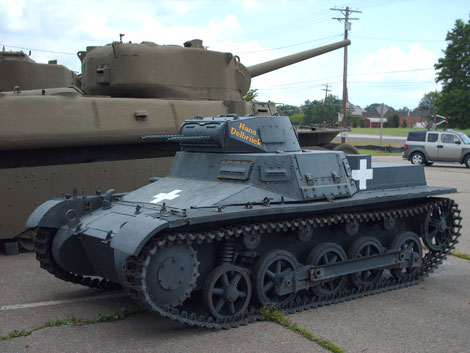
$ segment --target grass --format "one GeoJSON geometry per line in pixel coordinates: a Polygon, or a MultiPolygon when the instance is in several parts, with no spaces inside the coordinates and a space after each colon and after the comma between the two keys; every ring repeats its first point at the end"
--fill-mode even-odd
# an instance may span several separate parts
{"type": "Polygon", "coordinates": [[[452,251],[450,254],[450,255],[464,259],[469,260],[470,262],[470,255],[464,253],[456,252],[452,251]]]}
{"type": "Polygon", "coordinates": [[[358,151],[359,149],[360,154],[365,154],[373,156],[399,156],[403,154],[401,153],[396,153],[382,152],[380,151],[363,149],[359,148],[358,151]]]}
{"type": "MultiPolygon", "coordinates": [[[[450,255],[453,256],[467,260],[469,260],[470,262],[470,255],[465,253],[456,252],[451,250],[450,255]]],[[[422,245],[423,250],[429,250],[427,246],[423,244],[422,245]]]]}
{"type": "Polygon", "coordinates": [[[274,308],[264,307],[260,309],[260,314],[263,315],[266,320],[274,322],[290,330],[295,333],[316,343],[327,350],[334,353],[344,353],[344,351],[340,348],[331,342],[317,337],[312,333],[307,330],[300,327],[295,323],[292,323],[283,312],[274,308]]]}
{"type": "MultiPolygon", "coordinates": [[[[422,128],[383,128],[383,135],[400,136],[407,136],[409,131],[422,130],[426,130],[422,128]]],[[[351,133],[361,134],[365,134],[380,135],[380,128],[351,128],[351,133]]],[[[465,132],[468,136],[470,133],[470,129],[463,130],[455,129],[455,131],[465,132]]]]}
{"type": "MultiPolygon", "coordinates": [[[[354,145],[355,147],[360,148],[360,146],[375,145],[379,145],[379,141],[374,141],[358,140],[354,140],[346,139],[346,142],[354,145]]],[[[382,146],[403,147],[405,143],[403,142],[383,142],[382,146]]],[[[339,143],[342,141],[338,138],[336,138],[331,142],[339,143]]]]}
{"type": "Polygon", "coordinates": [[[95,319],[81,319],[73,317],[47,322],[43,325],[34,328],[29,330],[15,330],[5,335],[0,335],[0,342],[10,340],[15,338],[28,336],[35,332],[49,327],[66,326],[74,326],[89,325],[104,322],[118,321],[144,311],[143,307],[135,304],[123,308],[114,310],[106,313],[100,313],[95,319]]]}

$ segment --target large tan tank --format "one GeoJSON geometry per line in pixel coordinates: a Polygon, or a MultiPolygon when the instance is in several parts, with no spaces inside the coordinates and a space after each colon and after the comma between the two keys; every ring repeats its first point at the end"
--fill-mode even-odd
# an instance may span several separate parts
{"type": "Polygon", "coordinates": [[[14,91],[29,90],[43,88],[53,88],[74,86],[79,84],[77,76],[74,72],[62,65],[58,65],[56,60],[51,60],[46,64],[37,63],[22,51],[6,51],[4,47],[0,53],[0,91],[14,91]]]}
{"type": "MultiPolygon", "coordinates": [[[[184,120],[196,116],[215,116],[219,114],[260,115],[274,115],[278,112],[272,102],[245,102],[242,98],[249,89],[252,78],[315,56],[349,45],[350,41],[343,41],[245,68],[234,54],[205,50],[200,39],[185,42],[184,47],[144,42],[140,44],[116,42],[102,47],[89,47],[78,55],[82,63],[81,88],[73,80],[64,88],[34,87],[38,90],[18,90],[0,93],[0,186],[2,193],[0,204],[0,240],[19,236],[25,246],[29,235],[24,233],[24,221],[34,208],[44,201],[74,187],[94,192],[98,188],[105,190],[112,187],[118,191],[132,190],[148,182],[148,177],[165,175],[176,148],[165,143],[150,143],[140,140],[140,136],[152,134],[175,134],[184,120]]],[[[311,131],[301,133],[304,146],[319,145],[320,139],[325,145],[325,136],[311,131]]],[[[330,132],[329,142],[340,129],[330,132]]]]}

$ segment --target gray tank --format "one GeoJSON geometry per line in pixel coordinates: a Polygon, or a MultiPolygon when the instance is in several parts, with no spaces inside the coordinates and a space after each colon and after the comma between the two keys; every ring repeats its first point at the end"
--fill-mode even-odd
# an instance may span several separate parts
{"type": "Polygon", "coordinates": [[[128,193],[116,193],[111,189],[103,195],[87,195],[84,190],[65,197],[48,201],[36,208],[25,225],[36,232],[35,240],[37,257],[43,268],[60,279],[96,288],[111,289],[123,286],[129,295],[165,317],[193,326],[212,328],[231,328],[258,319],[257,309],[268,304],[292,312],[412,285],[434,270],[451,250],[460,235],[460,211],[452,200],[435,196],[457,192],[451,188],[427,186],[423,167],[415,165],[372,163],[369,155],[346,155],[340,151],[302,151],[289,119],[283,116],[243,117],[233,115],[186,120],[180,128],[179,134],[144,136],[145,140],[179,143],[182,150],[176,154],[167,177],[151,179],[148,185],[128,193]]]}

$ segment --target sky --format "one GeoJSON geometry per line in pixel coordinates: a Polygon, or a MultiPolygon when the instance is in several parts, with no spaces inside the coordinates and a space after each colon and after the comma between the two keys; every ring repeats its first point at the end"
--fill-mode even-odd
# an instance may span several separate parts
{"type": "MultiPolygon", "coordinates": [[[[125,33],[124,41],[135,42],[152,41],[158,44],[182,44],[188,40],[198,38],[211,50],[230,52],[240,57],[242,63],[248,66],[342,40],[344,36],[344,23],[332,18],[343,17],[341,13],[330,8],[349,8],[361,13],[353,13],[349,35],[352,43],[348,48],[348,97],[350,102],[363,108],[372,103],[385,103],[397,109],[404,107],[416,108],[425,93],[441,89],[436,83],[434,65],[447,45],[445,38],[458,19],[468,22],[470,11],[470,2],[466,0],[333,0],[268,0],[226,0],[222,1],[206,0],[171,1],[156,0],[114,1],[66,0],[0,0],[0,45],[9,50],[31,51],[31,58],[41,64],[53,59],[75,71],[81,72],[80,62],[76,54],[88,46],[103,45],[119,40],[119,33],[125,33]]],[[[321,99],[325,96],[324,85],[328,84],[329,93],[342,98],[343,50],[339,50],[254,78],[250,87],[258,90],[258,100],[284,104],[301,105],[307,100],[321,99]]]]}

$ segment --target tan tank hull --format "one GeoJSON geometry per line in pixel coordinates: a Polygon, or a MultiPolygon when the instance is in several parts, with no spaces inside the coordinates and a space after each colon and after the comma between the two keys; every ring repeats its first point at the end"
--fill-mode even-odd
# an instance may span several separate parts
{"type": "Polygon", "coordinates": [[[69,164],[0,169],[0,184],[2,199],[0,203],[0,239],[14,238],[25,230],[24,225],[26,218],[35,208],[46,200],[53,198],[60,197],[63,190],[72,193],[73,188],[77,188],[80,193],[83,187],[90,193],[94,193],[99,188],[104,192],[112,187],[118,192],[129,191],[149,183],[149,176],[166,176],[173,157],[160,157],[162,158],[137,159],[133,160],[69,164]]]}
{"type": "Polygon", "coordinates": [[[235,113],[241,115],[255,114],[260,115],[268,115],[276,112],[273,104],[213,101],[124,98],[94,97],[82,96],[78,94],[68,96],[54,95],[39,96],[5,95],[0,97],[0,121],[9,128],[0,130],[0,150],[19,150],[43,148],[127,144],[136,144],[141,136],[151,134],[175,134],[184,120],[196,116],[215,116],[220,114],[235,113]]]}

